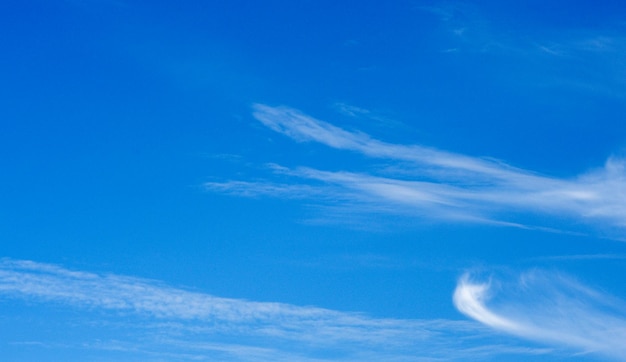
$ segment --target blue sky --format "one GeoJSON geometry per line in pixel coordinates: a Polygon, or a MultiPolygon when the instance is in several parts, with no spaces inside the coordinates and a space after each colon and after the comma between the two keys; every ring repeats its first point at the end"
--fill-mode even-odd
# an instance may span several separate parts
{"type": "Polygon", "coordinates": [[[0,354],[4,360],[97,361],[490,361],[626,360],[626,288],[621,277],[626,274],[626,128],[623,123],[626,94],[626,9],[620,1],[518,2],[363,1],[358,3],[319,1],[216,1],[152,2],[113,0],[8,1],[0,3],[0,131],[0,188],[0,354]]]}

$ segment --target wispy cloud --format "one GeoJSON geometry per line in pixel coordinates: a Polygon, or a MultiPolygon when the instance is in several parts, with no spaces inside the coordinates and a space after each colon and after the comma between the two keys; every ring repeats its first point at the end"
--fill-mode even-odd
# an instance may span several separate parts
{"type": "MultiPolygon", "coordinates": [[[[55,306],[69,306],[90,314],[89,321],[100,318],[110,322],[117,314],[127,320],[132,317],[133,326],[128,329],[148,328],[158,344],[169,353],[181,359],[205,359],[220,360],[215,356],[224,355],[224,360],[267,361],[274,360],[306,361],[323,360],[354,361],[383,360],[390,361],[454,359],[461,360],[485,358],[504,353],[518,353],[521,348],[527,353],[545,353],[546,351],[506,344],[490,344],[482,340],[484,348],[476,349],[476,341],[489,335],[481,326],[472,322],[448,320],[418,320],[375,318],[359,313],[349,313],[314,307],[303,307],[280,303],[259,302],[219,297],[169,286],[155,281],[110,274],[100,274],[69,270],[58,266],[34,262],[4,259],[0,264],[0,294],[6,304],[9,297],[55,306]]],[[[138,341],[128,340],[124,343],[84,342],[82,347],[141,353],[152,350],[144,337],[138,341]]],[[[31,343],[47,343],[44,341],[25,341],[31,343]]]]}
{"type": "Polygon", "coordinates": [[[292,184],[275,184],[269,181],[263,182],[233,181],[206,183],[209,190],[228,192],[246,196],[259,195],[270,195],[281,197],[309,198],[339,206],[343,205],[362,212],[395,213],[431,218],[503,223],[514,226],[523,226],[523,215],[551,215],[557,218],[568,218],[592,224],[616,227],[626,226],[626,170],[624,160],[611,157],[603,167],[571,178],[557,178],[514,167],[500,161],[483,157],[474,157],[417,145],[403,145],[384,142],[358,131],[349,131],[307,115],[293,108],[255,104],[253,116],[271,129],[300,142],[317,142],[335,149],[355,152],[371,159],[384,160],[392,165],[393,172],[365,170],[326,171],[305,167],[290,169],[275,165],[271,167],[274,172],[293,177],[292,184]]]}
{"type": "Polygon", "coordinates": [[[230,181],[228,182],[208,182],[204,184],[204,188],[209,191],[227,193],[246,197],[269,196],[289,198],[309,198],[315,195],[323,196],[323,190],[314,187],[309,185],[279,184],[275,183],[263,182],[230,181]]]}
{"type": "Polygon", "coordinates": [[[371,110],[341,102],[334,103],[334,108],[340,113],[349,117],[358,119],[367,120],[369,125],[375,126],[379,128],[391,128],[395,130],[399,128],[405,128],[406,126],[400,122],[397,121],[392,118],[371,110]]]}
{"type": "Polygon", "coordinates": [[[623,360],[626,356],[626,304],[610,296],[589,288],[574,280],[563,275],[536,270],[523,274],[511,281],[492,278],[480,280],[468,273],[461,277],[454,293],[454,302],[459,311],[476,320],[492,328],[517,336],[551,345],[566,346],[583,353],[595,353],[623,360]]]}
{"type": "Polygon", "coordinates": [[[504,177],[510,177],[512,171],[517,176],[522,176],[519,172],[493,161],[483,160],[416,145],[409,146],[386,143],[375,139],[364,133],[348,131],[323,121],[318,120],[292,108],[286,107],[273,107],[261,104],[254,104],[254,117],[271,129],[284,134],[298,141],[315,141],[334,148],[355,151],[359,152],[371,157],[392,159],[416,162],[436,167],[452,168],[464,171],[469,171],[489,176],[504,177]]]}
{"type": "MultiPolygon", "coordinates": [[[[622,60],[626,54],[622,23],[613,19],[596,19],[602,26],[585,26],[575,23],[555,25],[558,21],[552,23],[539,32],[536,31],[543,28],[535,21],[531,22],[503,21],[479,6],[465,2],[446,2],[438,5],[417,7],[422,11],[436,16],[445,35],[441,42],[442,52],[459,54],[466,53],[480,54],[484,53],[505,57],[507,64],[518,64],[518,71],[501,74],[499,80],[508,79],[517,84],[564,89],[619,98],[626,97],[626,83],[624,79],[626,65],[622,60]]],[[[534,11],[546,11],[541,3],[534,11]]]]}

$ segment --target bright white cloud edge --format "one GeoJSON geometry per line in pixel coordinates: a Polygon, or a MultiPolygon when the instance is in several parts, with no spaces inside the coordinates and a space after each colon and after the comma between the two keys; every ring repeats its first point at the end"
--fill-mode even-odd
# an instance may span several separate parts
{"type": "Polygon", "coordinates": [[[620,360],[626,360],[626,304],[610,296],[590,288],[569,277],[557,273],[538,270],[533,270],[522,274],[516,278],[480,278],[470,273],[464,274],[459,280],[453,296],[454,303],[458,310],[473,319],[496,330],[549,345],[567,347],[582,353],[592,353],[620,360]]]}

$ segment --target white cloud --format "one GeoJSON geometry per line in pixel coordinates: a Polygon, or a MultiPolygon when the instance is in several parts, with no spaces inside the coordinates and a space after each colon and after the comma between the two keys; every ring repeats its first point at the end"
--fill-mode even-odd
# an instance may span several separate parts
{"type": "MultiPolygon", "coordinates": [[[[303,361],[326,360],[351,361],[384,360],[389,361],[453,359],[462,360],[484,359],[503,353],[519,353],[521,347],[509,344],[489,344],[480,338],[489,336],[481,326],[472,322],[447,320],[419,320],[375,318],[359,313],[349,313],[314,307],[302,307],[281,303],[259,302],[220,297],[173,287],[154,281],[117,275],[73,271],[54,265],[6,259],[0,262],[0,294],[6,304],[6,297],[19,298],[59,307],[65,305],[90,314],[85,318],[93,324],[98,318],[103,319],[98,330],[115,320],[116,315],[133,325],[125,327],[125,335],[138,328],[150,329],[150,333],[138,333],[142,336],[135,341],[128,337],[123,344],[115,341],[85,341],[80,344],[98,349],[158,355],[164,349],[162,357],[170,354],[182,359],[203,359],[208,355],[214,360],[235,360],[258,361],[282,360],[303,361]],[[145,340],[145,335],[155,336],[154,346],[145,340]],[[481,342],[483,348],[475,349],[477,341],[481,342]]],[[[544,350],[529,349],[522,353],[545,353],[544,350]]],[[[45,344],[47,341],[26,341],[45,344]]]]}
{"type": "Polygon", "coordinates": [[[382,159],[392,163],[394,172],[350,171],[326,171],[303,167],[290,169],[274,165],[273,170],[282,175],[299,177],[291,185],[266,182],[229,181],[206,183],[207,189],[239,194],[244,196],[269,195],[283,197],[312,198],[324,203],[335,202],[335,206],[343,204],[353,210],[356,203],[363,212],[392,212],[424,217],[482,222],[499,222],[512,225],[524,224],[519,220],[522,215],[549,215],[608,226],[621,227],[626,226],[626,174],[624,160],[611,157],[603,167],[571,178],[551,177],[514,167],[497,160],[453,153],[417,145],[398,145],[377,140],[364,133],[348,131],[288,107],[273,107],[256,103],[253,115],[267,127],[301,142],[314,141],[336,149],[352,151],[374,159],[382,159]],[[316,181],[315,187],[308,183],[316,181]]]}
{"type": "Polygon", "coordinates": [[[478,281],[469,274],[465,274],[458,282],[453,298],[456,308],[466,315],[494,329],[531,340],[558,346],[565,346],[583,353],[595,353],[619,359],[626,359],[626,307],[624,303],[610,296],[591,289],[570,278],[558,274],[535,270],[524,274],[512,281],[493,280],[478,281]]]}
{"type": "Polygon", "coordinates": [[[473,173],[490,177],[502,178],[512,182],[515,177],[517,182],[528,182],[532,175],[526,175],[521,171],[495,161],[470,157],[416,145],[410,146],[390,144],[372,138],[364,133],[347,131],[331,124],[311,117],[295,109],[282,106],[274,107],[255,103],[253,116],[271,129],[284,134],[298,141],[315,141],[334,148],[355,151],[371,157],[382,158],[415,162],[427,166],[473,173]]]}

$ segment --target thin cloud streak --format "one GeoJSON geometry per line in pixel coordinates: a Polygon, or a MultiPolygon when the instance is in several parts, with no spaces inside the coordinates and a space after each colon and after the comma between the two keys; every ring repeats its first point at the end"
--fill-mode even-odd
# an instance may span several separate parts
{"type": "Polygon", "coordinates": [[[280,197],[317,198],[322,202],[359,203],[366,210],[396,210],[401,205],[400,211],[442,219],[463,219],[481,222],[501,222],[515,225],[521,223],[499,216],[506,213],[508,217],[525,214],[575,218],[589,223],[620,227],[626,226],[626,165],[623,159],[610,158],[602,168],[567,179],[544,176],[531,171],[520,169],[492,159],[468,156],[416,145],[399,145],[379,141],[362,132],[351,132],[307,115],[295,109],[283,106],[275,107],[255,103],[253,116],[269,128],[300,142],[317,142],[336,149],[356,152],[373,159],[383,159],[395,163],[393,167],[404,172],[398,172],[402,179],[374,172],[328,171],[302,167],[293,170],[274,165],[273,172],[323,183],[314,186],[298,180],[291,185],[256,182],[234,181],[206,183],[206,188],[214,191],[232,193],[244,196],[271,195],[280,197]]]}
{"type": "MultiPolygon", "coordinates": [[[[58,266],[36,262],[5,259],[0,262],[0,295],[16,300],[23,299],[46,305],[66,305],[104,318],[103,324],[117,316],[138,321],[129,329],[148,328],[161,344],[166,340],[178,355],[202,356],[202,350],[224,353],[249,361],[289,360],[300,361],[315,360],[315,351],[338,356],[332,360],[419,360],[416,356],[426,359],[443,359],[472,360],[479,356],[488,357],[516,350],[516,345],[494,345],[486,343],[486,350],[470,352],[477,338],[491,336],[480,325],[466,321],[440,320],[413,320],[374,318],[362,314],[342,312],[314,307],[302,307],[281,303],[258,302],[214,296],[173,287],[154,281],[117,275],[72,271],[58,266]],[[246,350],[251,353],[245,358],[236,354],[246,350]],[[279,346],[270,350],[266,345],[279,346]],[[229,353],[232,348],[238,352],[229,353]]],[[[130,341],[127,350],[149,351],[151,347],[140,340],[136,346],[130,341]]],[[[545,351],[529,349],[526,353],[545,353],[545,351]]],[[[88,320],[95,322],[92,315],[88,320]]]]}
{"type": "Polygon", "coordinates": [[[355,151],[371,157],[410,161],[445,169],[451,169],[485,175],[490,178],[496,177],[508,181],[526,182],[531,181],[525,178],[533,176],[529,174],[525,175],[522,171],[495,161],[470,157],[415,145],[409,146],[390,144],[372,138],[364,133],[347,131],[331,124],[311,117],[295,109],[283,106],[273,107],[255,103],[253,116],[269,128],[277,132],[282,133],[300,142],[309,141],[315,141],[334,148],[355,151]]]}
{"type": "Polygon", "coordinates": [[[536,270],[523,274],[514,281],[493,281],[480,281],[469,273],[464,275],[459,279],[453,298],[454,304],[460,312],[494,329],[510,334],[549,345],[568,347],[582,353],[594,353],[618,359],[626,359],[626,309],[623,302],[587,287],[570,278],[558,274],[536,270]]]}
{"type": "Polygon", "coordinates": [[[280,184],[272,183],[237,181],[230,181],[228,182],[208,182],[203,184],[205,190],[209,191],[234,194],[238,196],[249,197],[271,196],[297,199],[302,198],[309,198],[315,195],[323,196],[323,190],[307,185],[280,184]]]}

